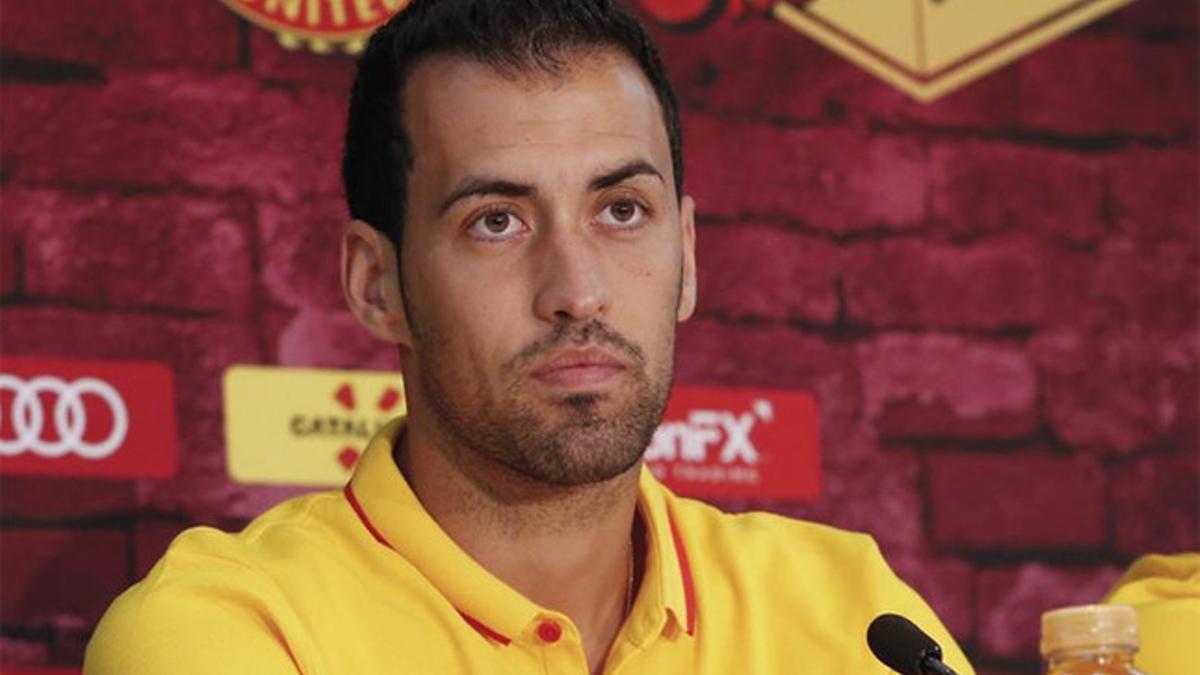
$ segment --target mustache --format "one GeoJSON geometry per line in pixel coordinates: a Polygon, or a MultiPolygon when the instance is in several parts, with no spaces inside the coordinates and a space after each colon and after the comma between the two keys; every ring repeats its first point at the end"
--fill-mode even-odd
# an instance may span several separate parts
{"type": "Polygon", "coordinates": [[[639,368],[645,364],[645,352],[635,343],[622,335],[599,319],[593,319],[585,323],[563,322],[555,325],[551,332],[523,348],[507,365],[508,371],[516,371],[553,352],[567,346],[581,347],[593,345],[606,347],[639,368]]]}

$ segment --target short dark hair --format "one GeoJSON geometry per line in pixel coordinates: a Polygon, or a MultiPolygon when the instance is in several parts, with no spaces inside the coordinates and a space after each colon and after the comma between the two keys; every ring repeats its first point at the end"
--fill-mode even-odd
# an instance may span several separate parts
{"type": "Polygon", "coordinates": [[[440,54],[461,55],[510,73],[536,68],[555,74],[569,65],[565,59],[572,47],[615,46],[635,60],[657,94],[669,142],[677,198],[682,198],[683,171],[682,146],[677,103],[654,44],[636,18],[611,0],[416,0],[372,34],[359,60],[349,108],[342,167],[344,188],[351,217],[365,221],[388,236],[399,251],[403,238],[408,174],[413,165],[413,147],[403,125],[403,86],[415,66],[427,57],[440,54]]]}

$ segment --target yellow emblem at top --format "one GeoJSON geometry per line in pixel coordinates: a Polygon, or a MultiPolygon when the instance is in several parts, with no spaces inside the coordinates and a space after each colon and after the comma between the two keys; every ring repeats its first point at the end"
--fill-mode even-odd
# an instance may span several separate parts
{"type": "Polygon", "coordinates": [[[1064,34],[1132,2],[1134,0],[811,0],[776,3],[771,10],[774,16],[921,101],[931,101],[1010,62],[1064,34]]]}
{"type": "Polygon", "coordinates": [[[359,53],[372,32],[409,4],[410,0],[219,0],[249,22],[274,32],[282,46],[293,49],[305,45],[314,52],[325,53],[340,49],[349,53],[359,53]]]}

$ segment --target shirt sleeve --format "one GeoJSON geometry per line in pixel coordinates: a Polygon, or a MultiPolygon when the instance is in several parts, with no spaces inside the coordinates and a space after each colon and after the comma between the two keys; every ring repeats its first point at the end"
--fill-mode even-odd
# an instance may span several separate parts
{"type": "Polygon", "coordinates": [[[1193,552],[1170,555],[1147,555],[1137,560],[1117,583],[1104,602],[1114,604],[1132,605],[1137,614],[1140,650],[1135,659],[1139,668],[1155,675],[1180,675],[1200,673],[1200,649],[1195,648],[1196,636],[1200,634],[1200,553],[1193,552]]]}
{"type": "Polygon", "coordinates": [[[891,569],[874,539],[869,535],[769,514],[744,514],[736,517],[738,531],[728,540],[739,542],[734,549],[742,567],[736,577],[766,579],[760,605],[746,610],[774,617],[781,632],[772,634],[771,639],[788,640],[791,633],[804,639],[792,641],[811,645],[803,656],[821,667],[809,667],[807,672],[834,672],[864,675],[896,675],[872,654],[866,638],[870,623],[881,614],[893,613],[907,618],[941,646],[944,662],[960,675],[976,674],[956,640],[926,601],[891,569]],[[831,656],[817,661],[811,650],[825,649],[831,656]]]}
{"type": "Polygon", "coordinates": [[[285,611],[278,601],[271,581],[253,569],[227,557],[189,550],[177,542],[145,579],[121,595],[106,612],[85,650],[84,675],[172,675],[253,673],[257,675],[295,675],[301,672],[281,625],[285,611]]]}
{"type": "Polygon", "coordinates": [[[927,634],[942,648],[942,661],[960,675],[975,675],[973,668],[955,639],[939,618],[936,613],[918,593],[894,573],[872,540],[872,549],[879,566],[882,586],[886,588],[887,605],[894,605],[895,609],[888,610],[906,617],[927,634]]]}
{"type": "Polygon", "coordinates": [[[975,675],[975,671],[953,636],[927,602],[908,584],[896,574],[887,562],[874,539],[866,534],[844,533],[838,536],[841,541],[837,548],[841,548],[845,556],[833,555],[834,560],[842,560],[841,567],[850,572],[848,578],[860,580],[846,596],[861,614],[856,622],[860,624],[851,631],[861,636],[862,653],[870,665],[863,672],[895,675],[871,654],[865,640],[868,625],[878,616],[885,613],[893,613],[905,617],[936,642],[942,650],[942,661],[960,675],[975,675]]]}

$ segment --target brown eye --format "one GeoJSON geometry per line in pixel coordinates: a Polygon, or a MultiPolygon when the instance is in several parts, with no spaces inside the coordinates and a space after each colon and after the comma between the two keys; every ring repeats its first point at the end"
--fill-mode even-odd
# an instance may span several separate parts
{"type": "Polygon", "coordinates": [[[635,201],[629,200],[612,202],[605,207],[600,216],[600,222],[611,228],[628,230],[636,228],[646,223],[648,214],[645,207],[635,201]]]}
{"type": "Polygon", "coordinates": [[[507,241],[529,229],[516,214],[506,211],[497,210],[485,213],[474,218],[467,228],[469,235],[476,239],[489,242],[496,242],[507,241]]]}
{"type": "Polygon", "coordinates": [[[629,202],[619,202],[612,205],[611,210],[614,219],[624,223],[629,221],[635,217],[637,212],[637,206],[629,202]]]}
{"type": "Polygon", "coordinates": [[[501,234],[508,228],[511,217],[508,213],[492,213],[484,217],[484,227],[490,232],[494,234],[501,234]]]}

